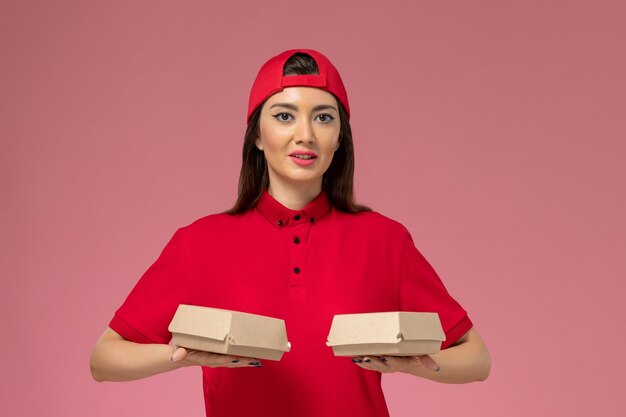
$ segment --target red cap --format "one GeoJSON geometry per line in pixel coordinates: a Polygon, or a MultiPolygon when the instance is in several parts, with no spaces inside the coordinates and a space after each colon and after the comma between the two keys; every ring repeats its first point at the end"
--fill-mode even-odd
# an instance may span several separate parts
{"type": "Polygon", "coordinates": [[[332,63],[324,55],[317,51],[308,49],[292,49],[284,52],[268,60],[260,69],[255,80],[250,93],[247,119],[248,121],[253,111],[270,96],[282,90],[286,87],[297,86],[306,86],[319,88],[333,94],[344,107],[349,117],[350,113],[347,94],[339,73],[332,63]],[[316,61],[320,74],[308,75],[283,75],[284,65],[289,58],[296,53],[304,53],[309,55],[316,61]]]}

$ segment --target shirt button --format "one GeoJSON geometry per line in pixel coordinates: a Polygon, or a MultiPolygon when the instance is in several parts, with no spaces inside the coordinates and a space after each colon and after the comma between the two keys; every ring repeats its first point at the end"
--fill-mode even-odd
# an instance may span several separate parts
{"type": "Polygon", "coordinates": [[[294,270],[295,273],[298,274],[300,273],[300,269],[299,267],[295,267],[294,270]]]}
{"type": "Polygon", "coordinates": [[[283,224],[282,220],[278,220],[277,222],[278,226],[282,226],[283,224]]]}
{"type": "Polygon", "coordinates": [[[310,219],[311,224],[312,223],[314,223],[314,219],[312,216],[310,219]]]}
{"type": "Polygon", "coordinates": [[[294,220],[300,220],[301,216],[298,214],[297,213],[294,217],[294,220]]]}
{"type": "Polygon", "coordinates": [[[300,242],[300,239],[297,237],[294,238],[294,243],[297,244],[301,243],[300,242]]]}

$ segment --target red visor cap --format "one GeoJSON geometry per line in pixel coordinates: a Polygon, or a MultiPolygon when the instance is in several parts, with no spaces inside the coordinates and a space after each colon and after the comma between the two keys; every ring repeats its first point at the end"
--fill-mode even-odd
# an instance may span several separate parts
{"type": "Polygon", "coordinates": [[[253,111],[269,97],[287,87],[296,86],[306,86],[319,88],[333,94],[344,107],[348,114],[349,119],[350,111],[346,90],[339,73],[330,60],[318,51],[307,49],[292,49],[284,52],[268,60],[260,69],[254,82],[250,93],[247,117],[248,122],[253,111]],[[304,53],[309,55],[316,61],[320,74],[308,75],[296,75],[284,76],[283,71],[286,61],[296,53],[304,53]]]}

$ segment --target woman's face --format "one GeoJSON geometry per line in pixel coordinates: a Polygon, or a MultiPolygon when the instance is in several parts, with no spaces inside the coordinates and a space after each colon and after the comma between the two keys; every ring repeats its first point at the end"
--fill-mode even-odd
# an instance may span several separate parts
{"type": "Polygon", "coordinates": [[[256,147],[263,151],[267,161],[270,186],[293,187],[321,187],[323,175],[330,165],[334,154],[339,145],[340,123],[337,101],[333,95],[321,89],[309,87],[288,87],[268,98],[262,107],[259,124],[260,135],[256,140],[256,147]]]}

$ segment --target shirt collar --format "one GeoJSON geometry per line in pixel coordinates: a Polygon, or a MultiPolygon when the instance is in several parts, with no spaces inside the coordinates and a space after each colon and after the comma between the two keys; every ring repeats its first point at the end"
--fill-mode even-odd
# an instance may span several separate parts
{"type": "Polygon", "coordinates": [[[270,195],[267,188],[263,192],[257,204],[256,209],[272,224],[279,229],[290,223],[294,217],[298,215],[311,223],[314,223],[321,219],[329,210],[331,206],[327,194],[322,190],[318,196],[311,201],[301,210],[293,210],[284,206],[270,195]]]}

